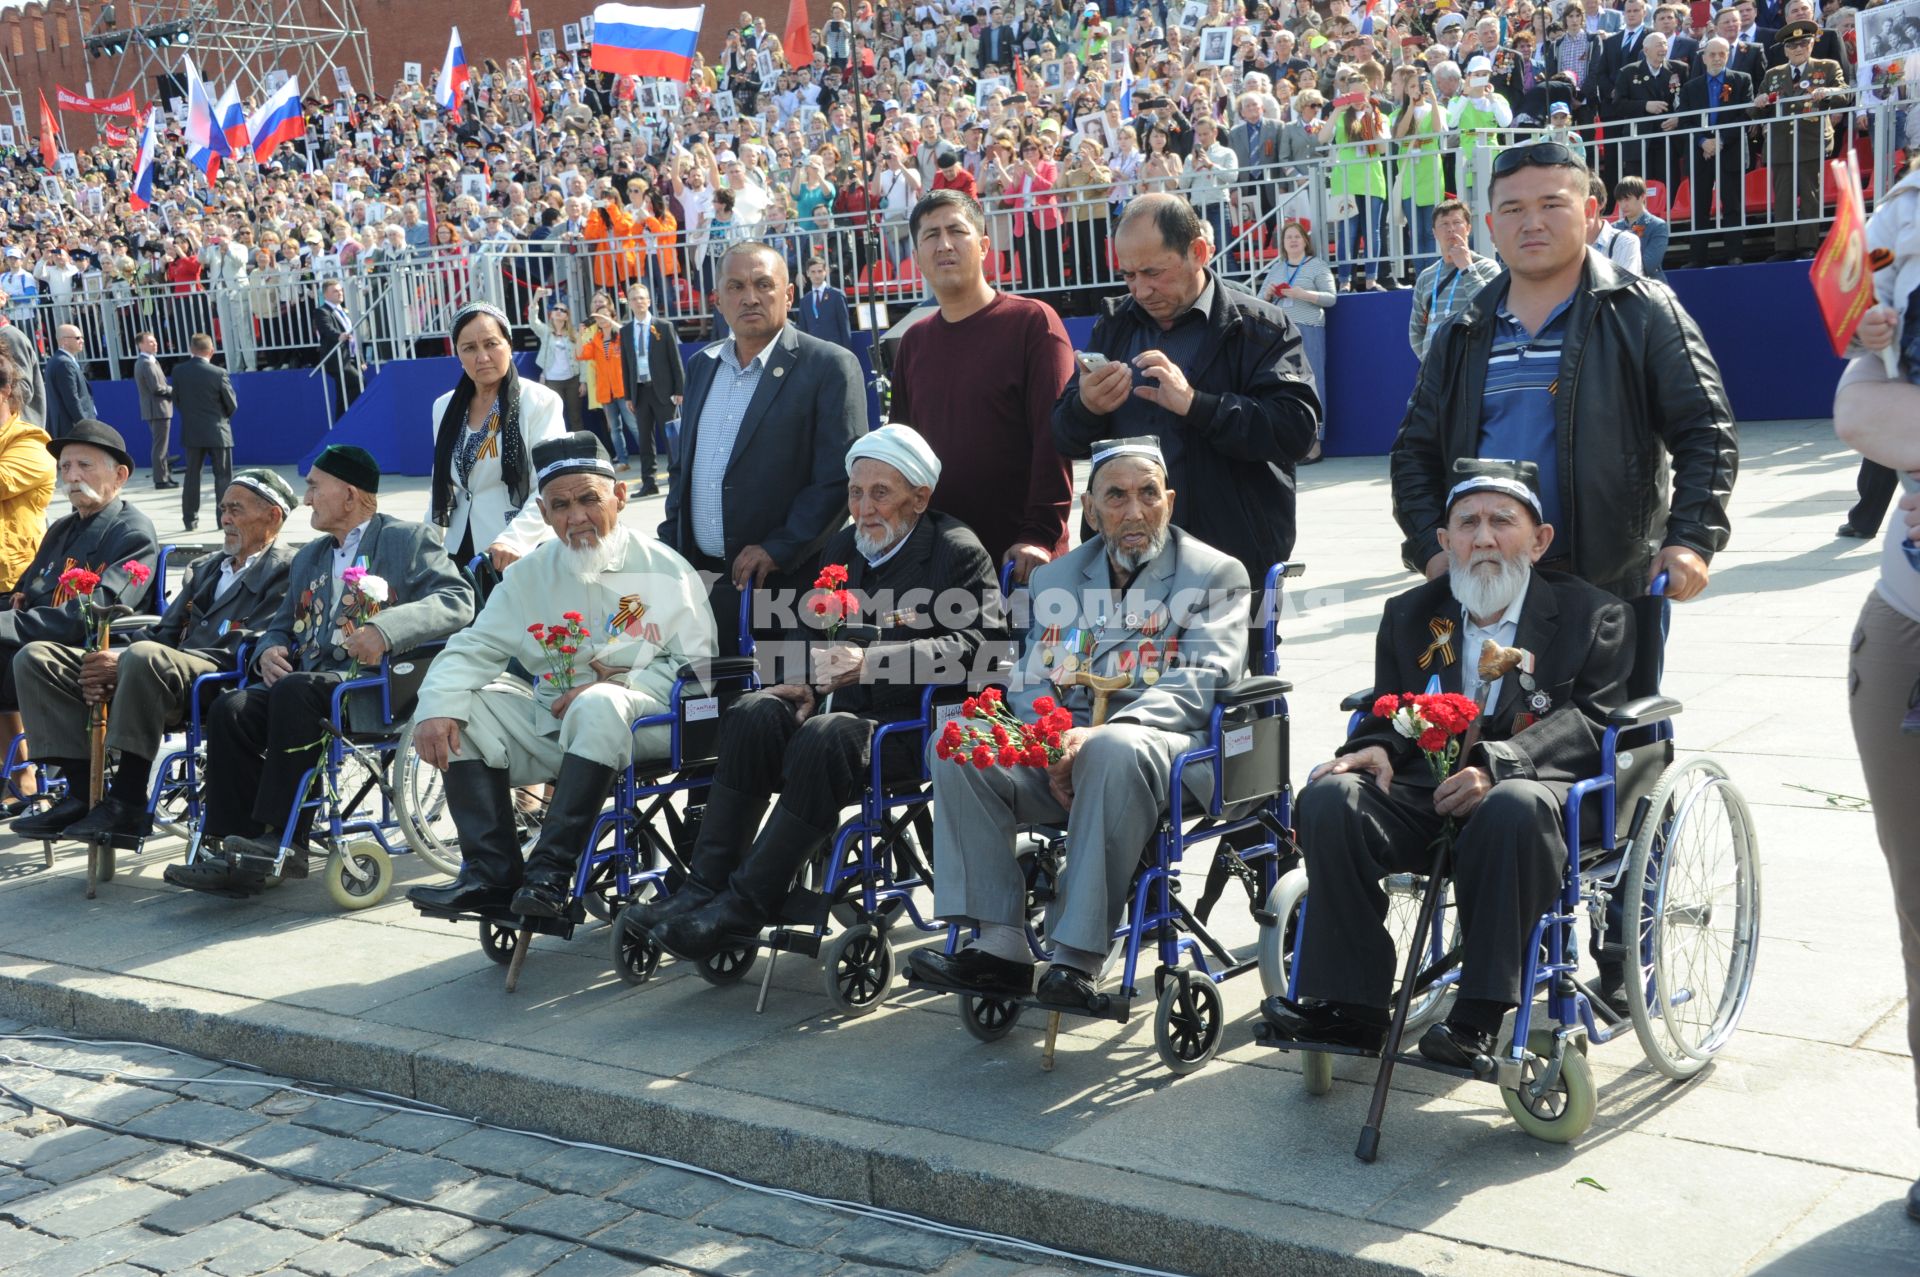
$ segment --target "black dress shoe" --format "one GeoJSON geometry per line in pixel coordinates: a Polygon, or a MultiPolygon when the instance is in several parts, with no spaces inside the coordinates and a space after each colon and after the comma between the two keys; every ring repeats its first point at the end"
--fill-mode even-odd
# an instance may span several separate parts
{"type": "Polygon", "coordinates": [[[916,949],[910,957],[909,966],[914,975],[934,984],[973,991],[1023,997],[1030,996],[1034,987],[1035,963],[1004,959],[970,947],[949,955],[936,950],[916,949]]]}
{"type": "Polygon", "coordinates": [[[1835,535],[1841,538],[1865,540],[1872,539],[1876,533],[1861,529],[1849,522],[1845,522],[1838,527],[1835,535]]]}
{"type": "Polygon", "coordinates": [[[1619,1017],[1624,1020],[1630,1017],[1630,1003],[1626,988],[1626,975],[1624,963],[1602,962],[1599,967],[1598,992],[1602,1002],[1619,1017]]]}
{"type": "Polygon", "coordinates": [[[232,898],[247,898],[262,892],[267,884],[264,876],[235,868],[219,858],[204,858],[192,865],[170,864],[163,870],[163,879],[170,884],[206,893],[232,898]]]}
{"type": "Polygon", "coordinates": [[[407,899],[417,907],[437,912],[458,913],[504,913],[509,911],[515,888],[509,885],[495,884],[468,878],[464,873],[452,883],[436,887],[419,887],[408,890],[407,899]]]}
{"type": "Polygon", "coordinates": [[[197,530],[197,521],[183,521],[183,532],[190,533],[197,530]]]}
{"type": "Polygon", "coordinates": [[[1261,1014],[1278,1039],[1377,1051],[1384,1043],[1386,1028],[1385,1011],[1373,1011],[1370,1019],[1362,1009],[1321,1001],[1298,1001],[1277,994],[1261,1003],[1261,1014]]]}
{"type": "Polygon", "coordinates": [[[628,919],[627,925],[637,930],[651,932],[671,919],[699,908],[713,899],[715,894],[690,877],[678,890],[663,898],[628,906],[622,913],[622,917],[628,919]]]}
{"type": "Polygon", "coordinates": [[[1036,999],[1044,1005],[1080,1011],[1095,1011],[1100,995],[1091,974],[1054,962],[1040,981],[1035,993],[1036,999]]]}
{"type": "Polygon", "coordinates": [[[643,497],[659,495],[660,489],[658,483],[650,479],[642,483],[638,494],[643,497]]]}
{"type": "Polygon", "coordinates": [[[144,807],[113,796],[108,795],[80,820],[67,828],[64,834],[66,838],[85,842],[124,841],[137,841],[148,837],[152,831],[151,819],[144,807]]]}
{"type": "Polygon", "coordinates": [[[570,883],[557,881],[527,879],[511,897],[509,908],[512,913],[523,918],[560,918],[566,915],[571,899],[570,883]]]}
{"type": "Polygon", "coordinates": [[[66,796],[46,810],[16,819],[11,827],[13,833],[23,838],[44,839],[59,839],[65,837],[65,831],[88,814],[89,803],[84,793],[76,793],[71,788],[66,796]]]}
{"type": "Polygon", "coordinates": [[[1475,1059],[1490,1058],[1496,1047],[1495,1036],[1470,1026],[1448,1022],[1435,1025],[1428,1029],[1418,1044],[1419,1053],[1428,1060],[1451,1067],[1478,1071],[1475,1059]]]}
{"type": "Polygon", "coordinates": [[[1769,263],[1792,261],[1795,256],[1792,252],[1775,252],[1764,259],[1769,263]]]}
{"type": "Polygon", "coordinates": [[[723,950],[755,941],[766,920],[751,904],[730,892],[725,892],[697,907],[670,918],[662,926],[649,932],[665,951],[684,961],[703,962],[723,950]]]}

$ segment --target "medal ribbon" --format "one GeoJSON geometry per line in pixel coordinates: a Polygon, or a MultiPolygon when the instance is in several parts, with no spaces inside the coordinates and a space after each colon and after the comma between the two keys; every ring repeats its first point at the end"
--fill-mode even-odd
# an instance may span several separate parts
{"type": "Polygon", "coordinates": [[[1454,627],[1452,621],[1442,618],[1434,618],[1429,621],[1429,630],[1433,639],[1418,659],[1418,669],[1427,670],[1437,654],[1442,666],[1451,664],[1454,659],[1451,643],[1454,627]]]}

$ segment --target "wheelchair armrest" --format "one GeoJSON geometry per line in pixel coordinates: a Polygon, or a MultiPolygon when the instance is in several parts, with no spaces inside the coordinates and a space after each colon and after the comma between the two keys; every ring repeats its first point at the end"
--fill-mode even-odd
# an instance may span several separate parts
{"type": "Polygon", "coordinates": [[[1351,712],[1369,712],[1376,698],[1374,688],[1367,688],[1352,694],[1341,701],[1339,707],[1342,711],[1351,712]]]}
{"type": "Polygon", "coordinates": [[[149,614],[137,614],[120,618],[114,622],[115,631],[123,629],[129,630],[148,628],[158,625],[162,619],[159,615],[149,614]]]}
{"type": "Polygon", "coordinates": [[[1219,705],[1230,708],[1272,700],[1292,690],[1292,683],[1275,676],[1262,675],[1247,677],[1218,693],[1219,705]]]}
{"type": "Polygon", "coordinates": [[[1660,694],[1633,699],[1609,713],[1608,725],[1617,728],[1637,727],[1669,719],[1683,709],[1681,701],[1660,694]]]}

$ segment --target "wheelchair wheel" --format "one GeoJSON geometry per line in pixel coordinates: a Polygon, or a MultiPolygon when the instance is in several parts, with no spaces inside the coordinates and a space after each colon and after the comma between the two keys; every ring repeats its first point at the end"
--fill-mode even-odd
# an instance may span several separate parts
{"type": "Polygon", "coordinates": [[[1167,1068],[1177,1074],[1191,1073],[1204,1066],[1216,1053],[1224,1033],[1224,1001],[1214,981],[1202,974],[1187,981],[1168,978],[1161,990],[1156,1009],[1154,1027],[1156,1049],[1167,1068]]]}
{"type": "MultiPolygon", "coordinates": [[[[1309,890],[1304,865],[1285,873],[1269,893],[1266,908],[1277,919],[1273,926],[1262,925],[1258,939],[1258,964],[1265,996],[1286,995],[1301,917],[1299,909],[1309,890]]],[[[1396,947],[1396,971],[1402,970],[1418,919],[1424,879],[1415,875],[1395,874],[1384,881],[1389,906],[1385,923],[1396,947]]],[[[1407,1034],[1410,1041],[1444,1016],[1454,987],[1449,984],[1430,989],[1414,999],[1409,1009],[1407,1034]]],[[[1440,917],[1447,917],[1444,895],[1440,917]]]]}
{"type": "Polygon", "coordinates": [[[996,1042],[1007,1036],[1020,1019],[1023,1008],[1020,1002],[968,995],[962,995],[960,999],[960,1013],[963,1023],[971,1035],[982,1042],[996,1042]]]}
{"type": "Polygon", "coordinates": [[[1753,823],[1745,800],[1717,760],[1695,757],[1670,765],[1654,790],[1648,815],[1631,850],[1621,885],[1624,917],[1636,920],[1636,934],[1627,944],[1627,989],[1633,1026],[1651,1064],[1668,1078],[1685,1079],[1699,1072],[1728,1041],[1745,1009],[1754,973],[1759,937],[1760,869],[1753,823]]]}
{"type": "Polygon", "coordinates": [[[614,968],[621,980],[630,985],[639,985],[650,979],[657,969],[661,955],[660,947],[647,935],[630,924],[624,908],[615,919],[611,929],[611,945],[614,968]]]}
{"type": "Polygon", "coordinates": [[[699,964],[697,969],[701,977],[716,987],[738,983],[753,966],[758,952],[757,944],[749,944],[738,947],[723,949],[699,964]]]}
{"type": "Polygon", "coordinates": [[[394,818],[410,849],[442,874],[457,875],[462,863],[456,831],[447,806],[441,772],[422,762],[413,744],[414,724],[409,722],[399,738],[393,769],[394,818]]]}
{"type": "Polygon", "coordinates": [[[393,880],[389,854],[374,840],[361,840],[331,851],[326,861],[325,880],[328,895],[335,905],[344,910],[353,911],[369,908],[383,900],[393,880]]]}
{"type": "Polygon", "coordinates": [[[1324,1096],[1331,1091],[1333,1084],[1333,1056],[1324,1052],[1302,1051],[1299,1056],[1302,1067],[1304,1088],[1309,1095],[1324,1096]]]}
{"type": "Polygon", "coordinates": [[[1550,1143],[1569,1143],[1589,1129],[1597,1110],[1597,1089],[1586,1054],[1570,1045],[1561,1061],[1560,1073],[1552,1088],[1537,1097],[1530,1089],[1545,1073],[1555,1045],[1555,1032],[1542,1028],[1529,1033],[1528,1049],[1534,1058],[1524,1066],[1522,1082],[1517,1089],[1501,1089],[1502,1098],[1517,1123],[1532,1137],[1550,1143]]]}
{"type": "Polygon", "coordinates": [[[487,957],[498,965],[505,966],[510,964],[519,942],[518,931],[512,925],[484,919],[479,925],[479,935],[481,948],[487,957]]]}
{"type": "MultiPolygon", "coordinates": [[[[598,921],[609,922],[631,901],[622,899],[617,892],[616,865],[610,859],[596,870],[581,901],[587,913],[598,921]]],[[[630,875],[655,868],[666,859],[666,844],[659,834],[649,825],[635,821],[629,824],[628,843],[630,859],[628,870],[630,875]]],[[[644,893],[644,885],[634,888],[644,893]]]]}
{"type": "MultiPolygon", "coordinates": [[[[158,785],[159,795],[153,815],[155,834],[165,833],[184,838],[190,837],[189,801],[195,796],[185,783],[185,759],[174,758],[161,775],[158,785]]],[[[204,743],[200,749],[197,764],[198,774],[204,779],[204,743]]]]}
{"type": "Polygon", "coordinates": [[[823,979],[826,995],[835,1009],[849,1016],[860,1016],[875,1010],[887,996],[895,968],[894,953],[884,930],[871,923],[862,923],[839,933],[823,951],[823,979]]]}

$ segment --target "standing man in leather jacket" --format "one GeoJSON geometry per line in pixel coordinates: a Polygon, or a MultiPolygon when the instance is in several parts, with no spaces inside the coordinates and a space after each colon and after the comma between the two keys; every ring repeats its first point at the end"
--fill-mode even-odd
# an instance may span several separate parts
{"type": "Polygon", "coordinates": [[[1596,213],[1581,160],[1560,143],[1541,142],[1504,151],[1494,166],[1489,223],[1506,271],[1487,283],[1471,305],[1434,337],[1390,458],[1393,500],[1406,566],[1434,578],[1448,570],[1438,540],[1453,463],[1464,456],[1536,462],[1546,517],[1559,531],[1546,567],[1572,573],[1623,598],[1644,593],[1657,573],[1669,573],[1668,597],[1684,602],[1707,588],[1711,556],[1725,545],[1730,531],[1728,505],[1739,461],[1735,422],[1716,363],[1698,327],[1665,284],[1630,276],[1585,246],[1585,222],[1596,213]]]}

